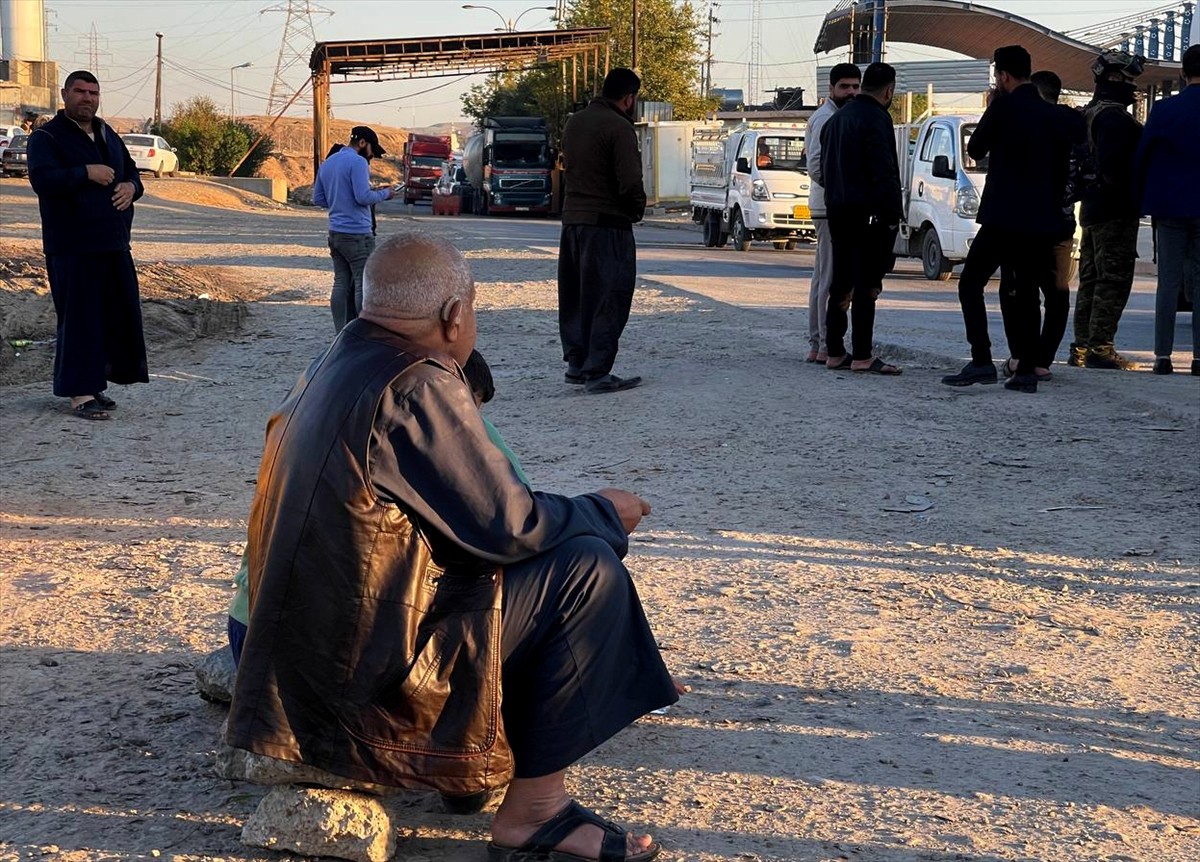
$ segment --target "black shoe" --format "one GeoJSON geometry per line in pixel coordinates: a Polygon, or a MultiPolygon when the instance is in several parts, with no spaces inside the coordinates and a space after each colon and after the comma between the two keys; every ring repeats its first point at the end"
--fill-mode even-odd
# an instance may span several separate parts
{"type": "Polygon", "coordinates": [[[1157,357],[1154,362],[1152,370],[1153,374],[1158,375],[1169,375],[1173,373],[1173,366],[1170,357],[1157,357]]]}
{"type": "Polygon", "coordinates": [[[1200,376],[1200,359],[1193,359],[1191,363],[1191,367],[1190,372],[1191,376],[1200,376]]]}
{"type": "Polygon", "coordinates": [[[1036,374],[1016,374],[1004,384],[1006,390],[1030,393],[1037,393],[1038,379],[1036,374]]]}
{"type": "Polygon", "coordinates": [[[584,385],[587,381],[582,373],[569,370],[564,373],[564,380],[567,384],[576,385],[584,385]]]}
{"type": "Polygon", "coordinates": [[[963,387],[975,384],[995,384],[999,380],[995,365],[990,362],[977,364],[973,362],[966,364],[958,374],[945,376],[940,380],[944,385],[963,387]]]}
{"type": "Polygon", "coordinates": [[[641,377],[621,378],[611,374],[587,381],[585,387],[586,393],[593,394],[615,392],[633,388],[641,384],[641,377]]]}

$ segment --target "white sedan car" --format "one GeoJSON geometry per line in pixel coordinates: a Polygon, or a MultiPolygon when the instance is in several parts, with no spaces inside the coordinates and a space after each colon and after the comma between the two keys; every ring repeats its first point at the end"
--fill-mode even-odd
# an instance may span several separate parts
{"type": "Polygon", "coordinates": [[[157,178],[166,175],[174,176],[179,167],[177,154],[162,137],[149,135],[127,134],[121,136],[139,171],[152,171],[157,178]]]}

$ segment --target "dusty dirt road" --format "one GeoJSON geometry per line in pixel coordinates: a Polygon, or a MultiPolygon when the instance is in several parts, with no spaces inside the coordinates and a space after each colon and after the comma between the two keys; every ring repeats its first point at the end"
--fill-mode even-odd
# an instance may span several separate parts
{"type": "MultiPolygon", "coordinates": [[[[479,285],[481,348],[495,369],[498,397],[487,409],[539,487],[572,493],[618,484],[649,498],[655,511],[635,536],[629,563],[670,667],[695,689],[665,716],[646,718],[588,757],[572,776],[573,791],[608,817],[656,833],[669,860],[1183,862],[1200,858],[1200,577],[1200,477],[1195,378],[1070,373],[1031,397],[988,387],[955,392],[935,383],[954,361],[911,363],[901,379],[864,378],[802,364],[803,335],[767,311],[740,308],[645,280],[622,348],[622,368],[648,376],[640,390],[589,398],[562,385],[556,333],[553,254],[511,241],[506,223],[448,219],[431,225],[469,254],[479,285]]],[[[151,384],[112,391],[120,405],[112,422],[88,424],[67,415],[43,378],[0,388],[0,560],[0,858],[236,860],[271,857],[240,845],[239,828],[266,789],[216,778],[211,767],[224,710],[194,696],[191,665],[220,644],[267,414],[331,335],[322,216],[313,212],[205,206],[163,180],[139,208],[134,252],[140,263],[204,267],[228,307],[249,299],[240,327],[189,340],[187,330],[151,342],[151,384]]],[[[482,860],[488,818],[441,815],[428,795],[393,799],[403,860],[482,860]]],[[[36,252],[37,210],[19,183],[0,185],[0,225],[9,246],[36,252]]],[[[31,277],[1,277],[3,308],[39,300],[31,277]]],[[[385,235],[405,220],[391,215],[380,223],[385,235]]]]}

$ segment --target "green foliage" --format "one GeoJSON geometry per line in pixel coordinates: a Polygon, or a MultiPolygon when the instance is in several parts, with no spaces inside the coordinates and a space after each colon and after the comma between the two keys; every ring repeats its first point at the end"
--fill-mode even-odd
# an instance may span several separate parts
{"type": "MultiPolygon", "coordinates": [[[[889,108],[889,112],[894,123],[901,124],[905,122],[905,96],[901,93],[896,93],[889,108]]],[[[916,121],[924,114],[928,107],[928,97],[926,93],[912,93],[912,121],[916,121]]]]}
{"type": "MultiPolygon", "coordinates": [[[[676,119],[701,119],[716,101],[703,99],[698,94],[702,14],[693,0],[639,0],[639,73],[642,79],[641,100],[671,102],[676,119]]],[[[483,83],[473,86],[463,97],[463,112],[479,125],[486,116],[544,116],[557,139],[571,109],[572,79],[570,63],[564,73],[560,64],[548,64],[529,70],[496,74],[483,83]]],[[[608,50],[610,67],[631,65],[632,56],[632,0],[569,0],[564,27],[611,27],[608,50]]],[[[585,103],[591,95],[592,82],[581,73],[578,79],[578,100],[585,103]]]]}
{"type": "MultiPolygon", "coordinates": [[[[217,176],[228,176],[234,166],[258,136],[257,132],[247,124],[227,118],[212,99],[199,96],[175,105],[169,118],[160,128],[151,130],[166,139],[175,149],[180,161],[180,168],[201,174],[217,176]]],[[[268,135],[261,141],[237,171],[237,176],[252,176],[269,154],[275,144],[268,135]]]]}

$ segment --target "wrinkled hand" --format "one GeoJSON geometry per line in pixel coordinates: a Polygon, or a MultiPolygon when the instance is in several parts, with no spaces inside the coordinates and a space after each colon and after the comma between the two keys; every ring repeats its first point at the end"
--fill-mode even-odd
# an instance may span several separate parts
{"type": "Polygon", "coordinates": [[[596,492],[612,502],[627,534],[633,533],[643,516],[651,514],[651,507],[645,500],[630,492],[614,488],[606,488],[596,492]]]}
{"type": "Polygon", "coordinates": [[[115,177],[115,172],[110,166],[102,164],[89,164],[86,166],[87,176],[89,180],[102,186],[107,186],[111,184],[115,177]]]}
{"type": "Polygon", "coordinates": [[[119,211],[127,209],[132,203],[135,192],[135,186],[130,182],[123,182],[116,186],[112,199],[114,207],[119,211]]]}

